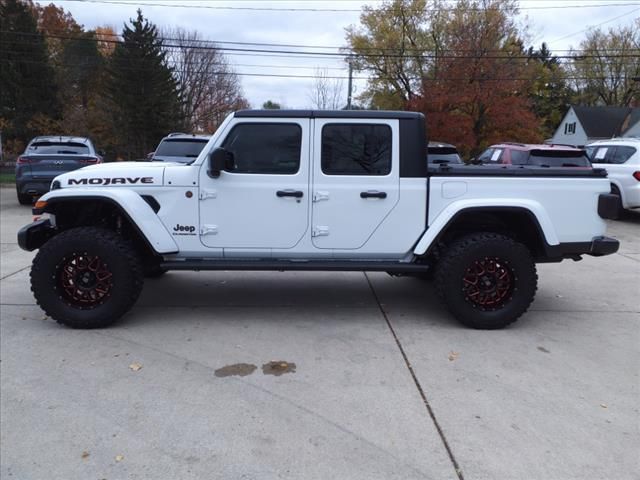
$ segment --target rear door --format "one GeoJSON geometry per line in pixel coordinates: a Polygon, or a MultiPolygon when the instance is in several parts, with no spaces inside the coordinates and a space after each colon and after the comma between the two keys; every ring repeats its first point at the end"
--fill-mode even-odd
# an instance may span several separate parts
{"type": "Polygon", "coordinates": [[[399,120],[325,119],[315,119],[314,126],[313,158],[312,243],[317,249],[358,249],[363,247],[379,226],[395,207],[399,199],[399,120]]]}

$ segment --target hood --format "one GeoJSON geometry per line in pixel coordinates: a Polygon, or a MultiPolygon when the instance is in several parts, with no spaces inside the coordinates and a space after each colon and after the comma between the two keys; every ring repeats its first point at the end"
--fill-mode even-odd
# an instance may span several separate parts
{"type": "Polygon", "coordinates": [[[167,163],[145,162],[114,162],[89,166],[60,175],[55,178],[54,182],[59,182],[59,188],[98,186],[128,187],[135,186],[157,186],[163,184],[164,170],[168,165],[167,163]]]}

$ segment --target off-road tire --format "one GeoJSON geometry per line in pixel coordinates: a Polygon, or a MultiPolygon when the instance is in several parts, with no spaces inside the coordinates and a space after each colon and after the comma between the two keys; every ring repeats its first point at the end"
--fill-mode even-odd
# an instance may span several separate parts
{"type": "Polygon", "coordinates": [[[115,232],[100,227],[80,227],[67,230],[55,236],[43,245],[34,259],[31,271],[31,289],[38,304],[46,314],[58,322],[72,328],[90,329],[108,327],[126,313],[135,303],[142,289],[144,280],[141,263],[133,247],[115,232]],[[67,271],[71,262],[78,258],[98,259],[109,274],[109,294],[87,306],[69,297],[81,289],[80,280],[75,279],[71,285],[77,285],[78,289],[68,286],[62,278],[69,278],[67,271]]]}
{"type": "Polygon", "coordinates": [[[167,269],[161,267],[159,263],[149,263],[144,265],[143,268],[144,277],[149,278],[158,278],[167,273],[167,269]]]}
{"type": "Polygon", "coordinates": [[[33,203],[33,196],[32,196],[28,194],[24,194],[17,192],[17,198],[20,205],[32,205],[33,203]]]}
{"type": "Polygon", "coordinates": [[[534,298],[537,288],[537,272],[531,253],[527,247],[507,236],[494,233],[485,232],[472,234],[459,238],[446,249],[436,267],[435,280],[436,292],[452,314],[463,324],[469,327],[479,329],[500,329],[514,322],[527,311],[534,298]],[[498,266],[504,275],[508,275],[510,289],[502,291],[504,298],[488,308],[484,305],[477,304],[475,299],[470,298],[468,281],[470,272],[476,274],[475,265],[484,265],[489,261],[498,266]]]}

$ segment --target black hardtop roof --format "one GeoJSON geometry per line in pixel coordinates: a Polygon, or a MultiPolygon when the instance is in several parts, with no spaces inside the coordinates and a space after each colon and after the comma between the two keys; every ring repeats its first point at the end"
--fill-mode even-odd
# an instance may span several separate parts
{"type": "Polygon", "coordinates": [[[349,119],[353,118],[358,119],[415,119],[424,118],[423,114],[416,112],[396,111],[374,110],[278,110],[264,109],[262,110],[242,110],[235,112],[235,117],[253,118],[280,118],[284,117],[297,118],[342,118],[349,119]]]}

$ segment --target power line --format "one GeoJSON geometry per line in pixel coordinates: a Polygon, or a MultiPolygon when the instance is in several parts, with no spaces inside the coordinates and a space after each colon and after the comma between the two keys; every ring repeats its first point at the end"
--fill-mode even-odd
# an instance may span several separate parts
{"type": "MultiPolygon", "coordinates": [[[[68,2],[101,4],[112,5],[124,5],[141,7],[146,6],[157,7],[191,9],[202,9],[236,11],[248,11],[275,12],[279,13],[286,12],[338,13],[347,13],[351,12],[355,13],[362,12],[362,9],[303,7],[260,7],[240,6],[198,5],[181,3],[177,4],[169,3],[145,2],[139,2],[133,3],[122,0],[58,0],[68,2]]],[[[627,6],[640,5],[640,3],[626,3],[601,3],[597,4],[591,3],[585,4],[565,5],[517,7],[518,10],[548,10],[580,8],[620,7],[627,6]]],[[[410,12],[414,11],[429,12],[454,11],[459,9],[455,7],[437,8],[427,8],[419,10],[409,8],[396,11],[410,12]]],[[[461,9],[467,11],[482,11],[486,9],[478,7],[461,9]]],[[[393,9],[384,9],[387,11],[393,11],[393,9]]]]}
{"type": "MultiPolygon", "coordinates": [[[[484,82],[500,81],[501,82],[520,82],[540,80],[545,80],[545,78],[539,77],[487,77],[483,78],[463,77],[448,77],[428,78],[411,78],[412,81],[437,82],[445,81],[484,82]]],[[[306,79],[315,79],[320,78],[342,80],[348,80],[349,76],[326,76],[320,77],[316,75],[276,74],[239,72],[228,71],[226,72],[207,72],[208,74],[220,76],[264,77],[273,78],[306,79]]],[[[559,80],[605,80],[610,77],[605,76],[564,76],[559,80]]],[[[143,72],[150,70],[133,65],[119,65],[115,68],[143,72]]],[[[46,61],[20,59],[19,62],[34,64],[46,64],[46,61]]],[[[59,64],[59,66],[86,66],[86,64],[59,64]]],[[[354,80],[369,80],[369,77],[353,77],[354,80]]],[[[0,63],[9,64],[13,62],[4,59],[0,59],[0,63]]],[[[200,73],[200,71],[186,70],[187,72],[200,73]]],[[[382,81],[390,79],[382,77],[382,81]]]]}
{"type": "MultiPolygon", "coordinates": [[[[337,58],[353,57],[354,53],[342,52],[320,52],[272,49],[249,48],[202,45],[184,45],[162,44],[165,49],[213,50],[223,52],[249,52],[253,54],[285,54],[292,57],[303,55],[316,57],[337,58]]],[[[424,59],[455,60],[490,59],[513,60],[532,60],[532,55],[511,55],[507,53],[500,55],[468,55],[433,53],[412,54],[386,53],[379,54],[375,53],[360,55],[371,58],[400,58],[404,59],[419,58],[424,59]]],[[[111,40],[60,35],[42,33],[42,37],[66,40],[87,41],[113,44],[124,44],[124,40],[111,40]]],[[[581,54],[577,52],[572,55],[557,55],[553,57],[559,60],[566,59],[573,59],[577,56],[584,58],[600,58],[601,56],[581,54]]],[[[638,55],[630,55],[624,53],[605,55],[610,58],[634,58],[638,55]]],[[[33,34],[0,30],[0,32],[18,35],[37,35],[33,34]]]]}
{"type": "Polygon", "coordinates": [[[574,36],[585,32],[589,30],[603,25],[619,19],[624,17],[630,15],[635,12],[640,11],[640,8],[634,9],[621,15],[614,17],[597,24],[591,25],[586,28],[558,38],[551,40],[548,44],[554,43],[574,36]]]}

